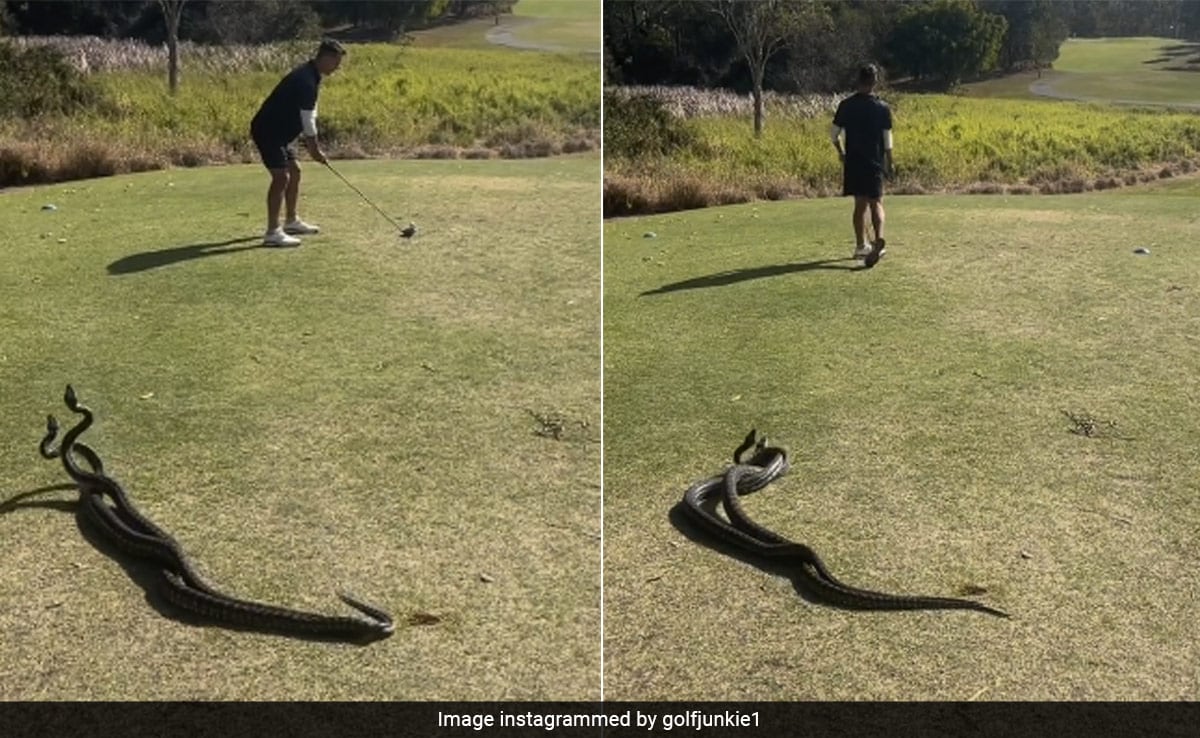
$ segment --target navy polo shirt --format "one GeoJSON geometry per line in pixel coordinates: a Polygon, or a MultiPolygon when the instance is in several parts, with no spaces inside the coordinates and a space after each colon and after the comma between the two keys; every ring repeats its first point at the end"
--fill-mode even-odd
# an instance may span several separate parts
{"type": "Polygon", "coordinates": [[[254,138],[275,142],[290,142],[302,132],[300,110],[312,110],[316,108],[321,76],[314,61],[310,60],[296,67],[281,80],[264,101],[251,123],[251,130],[254,138]]]}

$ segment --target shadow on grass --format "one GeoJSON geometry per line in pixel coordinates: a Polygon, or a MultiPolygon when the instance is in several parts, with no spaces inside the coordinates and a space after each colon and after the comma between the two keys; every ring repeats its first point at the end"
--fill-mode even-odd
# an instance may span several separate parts
{"type": "Polygon", "coordinates": [[[194,244],[134,254],[122,258],[109,264],[106,269],[110,275],[131,274],[198,258],[234,253],[259,248],[266,248],[262,244],[244,245],[261,240],[261,236],[254,236],[225,240],[227,241],[194,244]]]}
{"type": "Polygon", "coordinates": [[[1160,49],[1164,54],[1171,56],[1176,56],[1200,53],[1200,43],[1192,42],[1183,42],[1165,46],[1160,49]]]}
{"type": "MultiPolygon", "coordinates": [[[[699,527],[690,518],[685,502],[680,501],[669,512],[668,519],[675,528],[691,541],[754,567],[768,574],[789,579],[797,596],[812,604],[846,611],[880,613],[911,612],[915,610],[900,608],[876,608],[864,605],[854,605],[828,601],[812,583],[814,576],[805,565],[750,552],[733,544],[716,538],[699,527]]],[[[713,512],[718,503],[716,497],[706,500],[705,508],[713,512]]],[[[919,609],[925,611],[940,610],[948,608],[929,607],[919,609]]],[[[742,497],[747,496],[751,491],[739,492],[742,497]]]]}
{"type": "Polygon", "coordinates": [[[275,629],[213,621],[173,605],[160,593],[164,585],[163,565],[130,555],[121,549],[97,529],[94,523],[84,516],[79,500],[45,500],[27,501],[28,498],[52,491],[78,489],[74,483],[59,483],[19,493],[0,503],[0,515],[9,514],[22,509],[42,508],[75,513],[76,526],[84,539],[98,551],[120,565],[130,579],[144,591],[147,604],[162,616],[190,626],[203,627],[217,627],[226,630],[280,635],[304,641],[347,643],[351,645],[367,645],[379,638],[367,638],[358,640],[285,632],[275,629]]]}
{"type": "Polygon", "coordinates": [[[818,270],[851,271],[865,270],[866,266],[860,263],[855,266],[847,265],[846,262],[857,262],[852,256],[838,259],[828,259],[805,262],[773,265],[728,271],[668,284],[640,294],[646,296],[695,289],[724,286],[752,280],[818,270]]]}
{"type": "Polygon", "coordinates": [[[61,483],[37,488],[16,494],[0,503],[0,515],[11,513],[23,508],[44,508],[65,511],[70,511],[74,509],[76,503],[69,501],[58,500],[30,502],[24,502],[27,498],[39,496],[47,492],[73,490],[77,487],[72,483],[61,483]]]}

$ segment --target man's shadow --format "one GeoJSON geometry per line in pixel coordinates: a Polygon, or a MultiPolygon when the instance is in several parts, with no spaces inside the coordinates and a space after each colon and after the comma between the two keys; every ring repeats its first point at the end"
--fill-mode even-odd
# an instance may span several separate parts
{"type": "Polygon", "coordinates": [[[838,259],[827,259],[804,262],[772,265],[727,271],[672,283],[641,293],[641,296],[654,295],[686,290],[725,286],[742,282],[784,275],[818,270],[857,271],[868,268],[860,262],[855,266],[848,265],[844,262],[857,262],[852,256],[838,259]]]}
{"type": "Polygon", "coordinates": [[[119,259],[107,265],[107,270],[110,275],[118,275],[135,273],[197,258],[234,253],[264,247],[261,243],[245,245],[255,241],[261,241],[259,236],[232,239],[218,242],[203,243],[172,247],[165,249],[134,254],[119,259]]]}

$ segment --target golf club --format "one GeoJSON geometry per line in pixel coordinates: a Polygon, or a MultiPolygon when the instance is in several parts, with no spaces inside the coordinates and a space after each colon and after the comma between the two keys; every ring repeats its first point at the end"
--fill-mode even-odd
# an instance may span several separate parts
{"type": "Polygon", "coordinates": [[[415,224],[411,223],[406,227],[402,227],[364,194],[350,182],[328,162],[324,164],[339,178],[399,231],[402,238],[410,238],[415,234],[416,230],[415,224]]]}

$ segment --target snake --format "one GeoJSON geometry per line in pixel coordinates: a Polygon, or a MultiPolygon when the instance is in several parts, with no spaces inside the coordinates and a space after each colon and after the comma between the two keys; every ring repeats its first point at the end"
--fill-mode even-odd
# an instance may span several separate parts
{"type": "Polygon", "coordinates": [[[763,488],[784,474],[789,469],[785,450],[767,445],[765,437],[755,441],[756,431],[752,430],[734,453],[734,463],[721,475],[703,480],[689,487],[684,496],[684,510],[707,531],[725,541],[763,557],[797,563],[799,574],[819,600],[849,609],[889,610],[967,609],[1007,618],[1007,613],[969,599],[892,594],[850,586],[837,579],[811,547],[785,538],[752,521],[742,507],[738,492],[748,492],[763,488]],[[713,494],[721,494],[728,522],[708,510],[706,503],[713,494]],[[742,457],[752,446],[756,452],[749,461],[743,462],[742,457]]]}
{"type": "Polygon", "coordinates": [[[47,431],[38,448],[44,458],[61,458],[64,468],[80,490],[82,513],[115,546],[128,555],[153,561],[160,567],[160,588],[164,599],[180,609],[208,620],[243,628],[302,637],[355,641],[369,641],[388,637],[394,630],[394,621],[388,613],[347,593],[336,593],[344,603],[364,614],[366,618],[318,614],[236,598],[219,591],[200,574],[177,541],[136,509],[122,485],[103,471],[103,464],[97,453],[77,438],[93,424],[94,414],[80,402],[69,384],[63,397],[67,407],[83,418],[64,435],[59,450],[51,446],[57,435],[58,423],[52,415],[47,417],[47,431]],[[86,461],[91,470],[85,470],[74,459],[75,452],[86,461]],[[105,501],[105,494],[112,499],[112,506],[105,501]]]}

